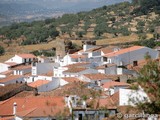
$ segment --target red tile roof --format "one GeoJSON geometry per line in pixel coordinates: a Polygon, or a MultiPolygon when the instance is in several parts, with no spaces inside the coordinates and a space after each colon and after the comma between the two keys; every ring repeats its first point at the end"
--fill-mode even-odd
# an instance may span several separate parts
{"type": "Polygon", "coordinates": [[[13,70],[18,70],[31,69],[32,68],[31,65],[19,65],[21,66],[14,67],[13,70]]]}
{"type": "Polygon", "coordinates": [[[5,75],[9,75],[13,74],[13,71],[11,70],[6,71],[1,73],[0,74],[5,75]]]}
{"type": "Polygon", "coordinates": [[[25,118],[30,117],[45,117],[58,115],[62,113],[63,113],[64,107],[60,107],[52,106],[48,107],[47,105],[47,107],[43,107],[35,108],[25,111],[21,112],[19,112],[18,111],[17,116],[27,117],[25,118]]]}
{"type": "Polygon", "coordinates": [[[115,105],[119,105],[119,91],[115,93],[111,96],[110,96],[113,101],[115,105]]]}
{"type": "Polygon", "coordinates": [[[21,116],[27,116],[28,114],[32,116],[32,112],[33,114],[33,115],[37,116],[41,115],[42,116],[46,116],[47,114],[46,109],[51,111],[50,113],[56,114],[54,113],[54,108],[58,109],[59,108],[64,107],[65,104],[64,99],[63,97],[31,97],[21,98],[17,97],[16,99],[15,97],[10,99],[9,99],[3,102],[0,102],[0,116],[13,115],[13,103],[16,102],[17,104],[17,114],[19,114],[21,116]],[[50,110],[51,106],[53,110],[53,111],[50,110]],[[34,110],[36,110],[36,114],[35,112],[34,110]]]}
{"type": "Polygon", "coordinates": [[[107,82],[102,85],[103,88],[110,88],[116,86],[130,86],[130,84],[122,82],[121,82],[109,81],[111,82],[107,82]]]}
{"type": "Polygon", "coordinates": [[[14,120],[14,116],[5,116],[7,117],[0,118],[0,120],[14,120]]]}
{"type": "Polygon", "coordinates": [[[27,84],[32,87],[37,87],[41,86],[50,82],[49,80],[37,80],[37,81],[27,84]]]}
{"type": "Polygon", "coordinates": [[[9,81],[19,79],[17,78],[22,78],[24,76],[20,75],[12,75],[8,76],[6,78],[0,79],[0,83],[4,83],[9,81]]]}
{"type": "Polygon", "coordinates": [[[70,54],[69,56],[74,59],[82,58],[86,58],[86,56],[82,55],[74,54],[70,54]]]}
{"type": "Polygon", "coordinates": [[[118,78],[118,76],[116,75],[109,75],[99,73],[95,74],[84,74],[82,75],[90,79],[91,80],[97,80],[108,79],[117,80],[118,78]]]}
{"type": "Polygon", "coordinates": [[[12,67],[12,66],[16,66],[18,64],[14,62],[6,62],[3,64],[6,64],[12,67]]]}
{"type": "Polygon", "coordinates": [[[138,50],[144,48],[143,46],[132,46],[134,47],[130,47],[128,48],[122,49],[116,52],[112,52],[105,55],[104,56],[106,57],[110,57],[117,56],[121,54],[122,54],[133,51],[138,50]]]}
{"type": "Polygon", "coordinates": [[[17,54],[17,56],[24,58],[36,58],[36,56],[32,54],[17,54]]]}
{"type": "Polygon", "coordinates": [[[102,48],[101,51],[105,54],[107,54],[113,52],[113,48],[111,48],[105,47],[107,48],[102,48]]]}

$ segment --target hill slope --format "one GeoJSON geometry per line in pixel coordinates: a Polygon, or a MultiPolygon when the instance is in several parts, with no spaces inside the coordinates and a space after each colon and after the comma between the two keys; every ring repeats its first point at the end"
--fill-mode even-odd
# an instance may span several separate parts
{"type": "MultiPolygon", "coordinates": [[[[150,6],[149,10],[144,8],[146,7],[140,5],[149,5],[146,3],[133,3],[125,2],[117,4],[108,6],[104,6],[100,8],[87,12],[82,12],[75,14],[66,14],[59,18],[47,19],[43,21],[35,21],[31,23],[27,23],[25,22],[17,24],[17,23],[11,25],[11,26],[0,28],[0,39],[3,40],[4,44],[9,44],[13,42],[13,41],[17,41],[17,45],[39,44],[40,43],[48,42],[58,37],[65,39],[76,40],[76,44],[78,39],[94,39],[98,40],[99,45],[103,44],[114,43],[121,43],[121,40],[125,40],[122,42],[130,42],[135,41],[139,39],[143,40],[153,38],[159,38],[160,30],[160,23],[159,21],[160,17],[158,8],[160,4],[155,3],[154,5],[150,6]]],[[[144,43],[153,46],[153,42],[148,41],[144,43]]]]}

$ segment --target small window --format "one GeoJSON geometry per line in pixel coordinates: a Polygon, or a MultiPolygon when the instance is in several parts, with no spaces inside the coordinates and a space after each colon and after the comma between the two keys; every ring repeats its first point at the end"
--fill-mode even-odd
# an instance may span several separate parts
{"type": "Polygon", "coordinates": [[[107,57],[103,57],[103,61],[106,62],[107,62],[107,57]]]}
{"type": "Polygon", "coordinates": [[[138,62],[137,61],[133,61],[133,66],[138,66],[138,62]]]}
{"type": "Polygon", "coordinates": [[[28,60],[24,59],[24,63],[26,63],[26,61],[28,60]]]}
{"type": "Polygon", "coordinates": [[[32,82],[34,82],[34,78],[32,78],[32,82]]]}

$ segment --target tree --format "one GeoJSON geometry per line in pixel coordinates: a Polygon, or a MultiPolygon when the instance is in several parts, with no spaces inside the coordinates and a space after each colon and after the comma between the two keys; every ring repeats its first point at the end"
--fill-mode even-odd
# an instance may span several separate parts
{"type": "Polygon", "coordinates": [[[160,81],[159,83],[160,79],[160,76],[159,71],[160,73],[159,61],[153,60],[152,61],[149,57],[147,60],[147,64],[143,66],[144,67],[140,70],[139,75],[140,76],[136,79],[138,83],[142,86],[147,94],[150,95],[151,102],[143,103],[138,104],[138,107],[142,110],[144,110],[144,112],[152,114],[157,114],[160,110],[160,81]]]}
{"type": "Polygon", "coordinates": [[[5,49],[1,46],[0,47],[0,55],[3,55],[5,53],[5,49]]]}

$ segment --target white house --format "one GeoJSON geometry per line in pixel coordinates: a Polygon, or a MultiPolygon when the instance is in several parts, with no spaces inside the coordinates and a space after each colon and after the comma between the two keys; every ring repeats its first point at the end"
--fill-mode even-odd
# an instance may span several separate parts
{"type": "Polygon", "coordinates": [[[85,55],[73,54],[68,54],[64,56],[63,59],[59,60],[56,61],[59,61],[60,66],[64,66],[77,63],[82,62],[86,62],[87,60],[85,59],[87,59],[85,55]]]}
{"type": "Polygon", "coordinates": [[[90,63],[86,62],[81,62],[79,63],[72,64],[65,66],[59,66],[61,67],[54,66],[53,69],[54,77],[64,77],[66,76],[62,73],[65,71],[69,69],[75,67],[73,68],[77,67],[81,67],[92,68],[94,65],[90,63]]]}
{"type": "Polygon", "coordinates": [[[124,88],[119,89],[119,91],[115,93],[110,97],[114,98],[112,99],[115,100],[117,105],[120,106],[126,106],[128,105],[135,106],[139,103],[143,103],[151,101],[150,100],[148,96],[140,86],[138,90],[126,89],[122,89],[124,88]]]}
{"type": "Polygon", "coordinates": [[[4,62],[8,63],[9,61],[9,63],[12,62],[19,64],[26,63],[30,63],[36,59],[36,55],[35,57],[33,54],[16,54],[15,56],[4,62]]]}
{"type": "Polygon", "coordinates": [[[45,92],[50,91],[59,87],[60,83],[60,80],[58,78],[54,78],[52,81],[48,80],[37,80],[34,82],[29,83],[28,85],[32,87],[34,87],[38,89],[38,92],[45,92]]]}
{"type": "Polygon", "coordinates": [[[6,62],[4,63],[0,63],[0,73],[10,70],[10,68],[11,68],[17,65],[17,63],[13,62],[6,62]]]}
{"type": "Polygon", "coordinates": [[[32,65],[32,75],[39,75],[48,73],[49,71],[53,71],[53,68],[54,66],[57,67],[60,65],[56,63],[41,63],[33,62],[32,65]]]}
{"type": "Polygon", "coordinates": [[[128,88],[130,85],[127,83],[122,82],[108,81],[110,82],[103,83],[101,87],[102,87],[105,92],[106,90],[106,92],[108,95],[112,95],[117,92],[120,90],[118,89],[124,88],[128,88]]]}
{"type": "Polygon", "coordinates": [[[101,60],[105,63],[114,63],[118,66],[124,66],[130,64],[137,64],[137,61],[142,60],[144,60],[144,58],[146,54],[150,55],[152,59],[154,59],[158,58],[158,51],[155,50],[147,47],[141,46],[132,46],[134,47],[124,48],[126,49],[117,50],[117,51],[106,54],[101,58],[104,60],[101,60]]]}
{"type": "Polygon", "coordinates": [[[31,73],[31,65],[22,65],[12,68],[14,75],[24,75],[30,73],[31,73]]]}
{"type": "Polygon", "coordinates": [[[5,86],[6,85],[15,83],[19,82],[20,84],[20,82],[24,83],[25,81],[24,82],[24,77],[21,75],[11,75],[5,78],[1,79],[0,80],[0,86],[5,86]]]}

